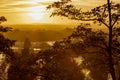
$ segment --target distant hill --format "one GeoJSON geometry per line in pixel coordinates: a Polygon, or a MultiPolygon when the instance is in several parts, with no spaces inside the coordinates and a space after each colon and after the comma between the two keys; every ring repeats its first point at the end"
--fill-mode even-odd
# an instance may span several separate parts
{"type": "MultiPolygon", "coordinates": [[[[72,33],[74,27],[77,27],[77,25],[65,24],[67,25],[61,24],[17,24],[15,25],[3,25],[5,26],[12,27],[13,29],[13,31],[11,32],[7,32],[9,33],[5,34],[8,38],[13,39],[19,41],[24,41],[25,38],[28,38],[32,41],[52,41],[59,40],[66,37],[72,33]]],[[[93,29],[94,28],[93,30],[103,29],[105,32],[106,30],[104,27],[96,25],[92,25],[93,29]]]]}
{"type": "Polygon", "coordinates": [[[13,25],[4,25],[7,26],[12,27],[14,29],[27,30],[36,30],[40,29],[49,30],[61,30],[67,27],[72,28],[77,26],[77,25],[63,24],[15,24],[13,25]]]}
{"type": "Polygon", "coordinates": [[[48,30],[44,29],[30,30],[32,29],[26,30],[28,29],[23,30],[19,29],[15,29],[12,31],[5,34],[6,36],[7,37],[11,39],[19,41],[23,41],[27,38],[29,38],[31,42],[32,41],[52,41],[61,40],[61,39],[66,37],[72,33],[73,29],[71,28],[63,28],[65,29],[55,30],[48,30]]]}

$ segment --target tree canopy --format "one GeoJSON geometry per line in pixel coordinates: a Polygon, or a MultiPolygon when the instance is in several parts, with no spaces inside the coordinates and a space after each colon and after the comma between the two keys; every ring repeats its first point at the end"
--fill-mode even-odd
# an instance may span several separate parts
{"type": "MultiPolygon", "coordinates": [[[[120,4],[118,3],[111,2],[110,0],[107,0],[107,3],[100,6],[94,8],[88,11],[85,11],[85,12],[80,9],[75,7],[72,3],[72,0],[62,0],[55,2],[47,7],[49,9],[53,8],[54,9],[52,14],[51,15],[51,16],[55,16],[55,15],[59,16],[63,16],[68,18],[71,19],[75,20],[88,21],[94,21],[94,23],[98,22],[101,26],[101,24],[105,25],[108,29],[108,40],[106,44],[107,48],[107,50],[106,48],[107,52],[108,58],[106,59],[110,62],[108,62],[109,68],[109,70],[113,79],[114,80],[116,80],[115,69],[114,67],[115,63],[114,65],[113,55],[114,55],[112,50],[113,50],[112,48],[114,44],[113,42],[114,40],[113,35],[114,31],[113,33],[115,26],[114,26],[120,19],[120,4]]],[[[99,36],[98,34],[97,36],[99,36]]]]}
{"type": "Polygon", "coordinates": [[[0,48],[0,54],[5,54],[11,57],[14,57],[11,55],[13,55],[11,47],[14,45],[15,41],[16,40],[11,40],[5,37],[3,34],[4,33],[12,30],[12,28],[8,27],[3,27],[1,24],[3,22],[7,21],[7,19],[5,17],[1,16],[0,18],[0,45],[1,43],[0,48]]]}
{"type": "Polygon", "coordinates": [[[7,72],[9,65],[8,63],[13,60],[14,56],[14,53],[12,49],[10,48],[14,45],[15,41],[16,40],[11,40],[4,36],[4,32],[5,33],[12,30],[12,28],[8,27],[3,27],[1,24],[3,22],[7,21],[7,19],[3,16],[0,17],[0,55],[2,59],[0,63],[0,79],[3,80],[7,79],[7,72]]]}

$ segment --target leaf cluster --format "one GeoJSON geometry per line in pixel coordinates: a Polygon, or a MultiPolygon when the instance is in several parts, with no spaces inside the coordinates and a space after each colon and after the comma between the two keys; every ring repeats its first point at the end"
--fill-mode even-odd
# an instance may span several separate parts
{"type": "MultiPolygon", "coordinates": [[[[9,55],[11,57],[13,57],[13,52],[11,48],[14,44],[15,42],[15,40],[11,40],[5,37],[4,34],[5,33],[13,30],[11,29],[13,28],[8,27],[4,27],[0,24],[0,53],[1,55],[1,53],[9,55]]],[[[7,20],[5,17],[1,16],[0,19],[0,23],[1,23],[2,22],[8,21],[7,20]]]]}
{"type": "MultiPolygon", "coordinates": [[[[108,8],[107,4],[102,5],[94,8],[88,11],[83,11],[80,9],[76,7],[75,6],[74,4],[73,6],[71,1],[67,1],[61,0],[62,1],[55,2],[47,7],[49,9],[53,8],[54,11],[52,12],[51,16],[62,16],[66,17],[70,19],[76,20],[89,21],[94,21],[94,23],[98,22],[100,25],[103,24],[107,27],[109,27],[108,20],[109,15],[108,14],[108,8]]],[[[120,20],[120,4],[118,3],[111,2],[110,5],[111,5],[112,15],[111,13],[112,21],[112,26],[114,26],[117,21],[120,20]]]]}
{"type": "Polygon", "coordinates": [[[39,61],[40,59],[39,64],[42,66],[40,67],[41,77],[42,77],[41,80],[74,80],[72,79],[79,80],[84,78],[84,77],[83,73],[80,71],[81,69],[73,60],[71,56],[71,54],[67,53],[65,47],[62,46],[64,45],[59,45],[63,43],[62,42],[58,43],[60,42],[56,42],[53,47],[47,50],[43,51],[39,53],[39,61]]]}

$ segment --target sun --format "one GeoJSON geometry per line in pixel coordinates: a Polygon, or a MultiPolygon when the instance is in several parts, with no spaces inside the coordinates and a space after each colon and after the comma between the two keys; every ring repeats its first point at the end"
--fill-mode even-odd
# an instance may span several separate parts
{"type": "Polygon", "coordinates": [[[29,13],[28,16],[34,20],[37,21],[41,20],[43,17],[43,15],[39,13],[29,13]]]}
{"type": "Polygon", "coordinates": [[[31,21],[35,22],[42,21],[45,16],[44,17],[44,12],[46,8],[45,6],[37,6],[33,7],[30,7],[26,9],[27,11],[26,17],[27,15],[31,21]]]}

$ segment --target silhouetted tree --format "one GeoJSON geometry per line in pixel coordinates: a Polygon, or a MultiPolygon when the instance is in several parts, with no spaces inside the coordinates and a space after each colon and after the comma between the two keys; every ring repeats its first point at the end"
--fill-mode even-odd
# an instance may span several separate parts
{"type": "Polygon", "coordinates": [[[90,70],[91,71],[90,73],[91,77],[95,80],[107,80],[108,71],[108,67],[107,62],[108,64],[107,57],[105,56],[109,56],[106,53],[106,47],[107,49],[106,44],[107,39],[106,36],[107,38],[107,33],[105,33],[101,31],[97,30],[98,31],[94,31],[91,29],[89,24],[83,24],[79,25],[71,35],[70,35],[68,40],[67,41],[69,40],[71,48],[79,55],[81,55],[84,59],[83,64],[81,66],[83,65],[83,69],[84,67],[90,70]],[[78,40],[76,41],[73,40],[78,40]]]}
{"type": "MultiPolygon", "coordinates": [[[[80,25],[76,28],[75,29],[71,35],[64,39],[61,43],[61,45],[65,45],[64,46],[73,50],[77,53],[76,54],[83,56],[85,61],[82,63],[88,64],[86,65],[87,69],[91,70],[91,75],[94,79],[95,80],[107,80],[107,76],[109,72],[109,67],[108,62],[109,64],[108,60],[109,54],[108,56],[107,51],[108,33],[106,32],[104,32],[100,30],[95,31],[93,30],[92,29],[89,24],[82,24],[80,25]],[[96,73],[97,72],[99,73],[96,73]]],[[[119,55],[120,46],[119,37],[118,38],[119,34],[120,27],[118,26],[113,29],[113,41],[112,50],[114,54],[115,55],[112,55],[115,66],[119,66],[119,60],[120,62],[119,55]]],[[[115,69],[118,71],[117,75],[119,75],[119,69],[115,69]]]]}
{"type": "Polygon", "coordinates": [[[0,17],[0,45],[1,43],[0,48],[0,54],[5,54],[10,57],[13,57],[13,53],[11,48],[14,44],[15,40],[11,40],[5,37],[3,34],[4,33],[12,30],[12,28],[8,27],[3,27],[1,24],[2,22],[6,21],[6,18],[2,16],[0,17]]]}
{"type": "Polygon", "coordinates": [[[9,72],[8,76],[8,80],[34,80],[37,75],[36,75],[38,70],[37,69],[36,60],[38,59],[36,54],[33,53],[35,52],[31,52],[30,46],[31,48],[31,43],[29,39],[27,38],[26,38],[24,43],[23,50],[22,49],[21,53],[15,53],[15,59],[12,61],[11,66],[8,72],[9,72]]]}
{"type": "Polygon", "coordinates": [[[7,21],[7,19],[3,16],[0,17],[0,55],[1,57],[0,58],[2,59],[0,63],[0,80],[6,80],[7,78],[7,71],[9,68],[8,69],[9,65],[8,67],[9,63],[11,63],[12,59],[13,61],[14,55],[14,54],[11,48],[14,44],[15,41],[13,40],[11,40],[5,37],[4,34],[5,33],[12,30],[12,28],[8,27],[3,27],[1,24],[3,22],[7,21]]]}
{"type": "Polygon", "coordinates": [[[82,80],[84,79],[84,75],[81,71],[80,65],[79,67],[77,64],[73,59],[72,55],[66,52],[65,47],[61,46],[61,43],[57,42],[53,45],[53,47],[47,50],[43,51],[38,54],[39,56],[39,61],[38,59],[40,66],[40,72],[41,80],[75,80],[73,79],[78,80],[82,80]]]}
{"type": "Polygon", "coordinates": [[[108,58],[109,64],[108,63],[109,67],[109,70],[113,79],[114,80],[116,80],[115,73],[114,65],[113,60],[112,54],[113,56],[114,54],[112,53],[113,37],[113,31],[112,33],[115,24],[119,21],[117,20],[120,20],[120,12],[119,14],[120,8],[120,4],[118,3],[116,3],[116,4],[112,2],[110,4],[110,0],[107,0],[107,4],[102,5],[90,10],[91,11],[84,12],[77,8],[68,2],[71,2],[71,0],[60,0],[62,1],[55,2],[51,5],[50,5],[46,8],[50,9],[48,8],[53,8],[55,9],[52,14],[51,16],[56,16],[54,15],[60,16],[64,16],[69,18],[70,19],[78,20],[87,21],[93,21],[101,23],[99,24],[104,24],[108,29],[108,35],[109,33],[108,37],[107,48],[108,46],[107,50],[108,56],[109,54],[108,58]]]}
{"type": "Polygon", "coordinates": [[[8,72],[9,72],[8,76],[8,80],[35,80],[33,79],[37,76],[33,74],[35,73],[33,72],[37,72],[36,67],[37,67],[36,64],[36,56],[37,58],[36,54],[32,53],[34,54],[30,54],[26,56],[28,57],[24,56],[22,56],[18,53],[16,53],[15,59],[16,60],[12,61],[11,66],[12,67],[10,67],[8,72]]]}
{"type": "Polygon", "coordinates": [[[23,56],[24,56],[30,53],[31,43],[29,39],[27,37],[24,42],[24,44],[22,52],[23,56]]]}

